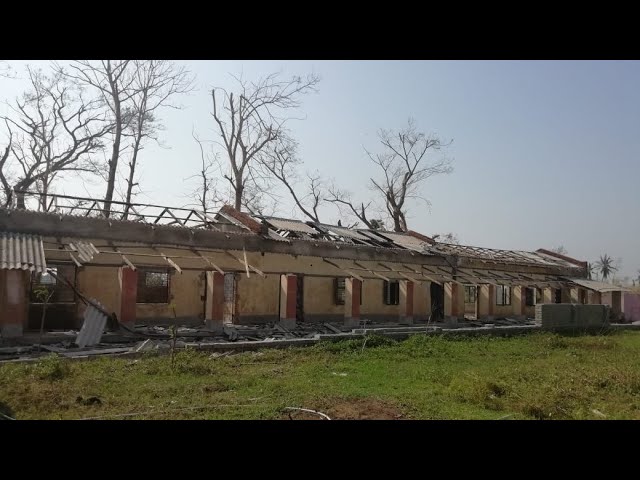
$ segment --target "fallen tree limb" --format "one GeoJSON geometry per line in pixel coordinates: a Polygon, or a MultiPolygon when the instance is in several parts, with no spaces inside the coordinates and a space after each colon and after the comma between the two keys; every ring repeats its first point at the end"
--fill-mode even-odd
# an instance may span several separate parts
{"type": "Polygon", "coordinates": [[[286,410],[293,410],[302,411],[318,415],[327,420],[331,420],[331,419],[328,415],[324,414],[324,413],[309,409],[293,407],[285,407],[286,410]]]}

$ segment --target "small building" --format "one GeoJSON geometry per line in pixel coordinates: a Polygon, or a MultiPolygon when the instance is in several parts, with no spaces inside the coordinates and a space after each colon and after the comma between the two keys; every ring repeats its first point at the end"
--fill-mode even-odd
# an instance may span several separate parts
{"type": "MultiPolygon", "coordinates": [[[[43,291],[47,296],[46,329],[80,328],[85,307],[82,297],[97,300],[123,324],[166,322],[207,325],[211,330],[221,329],[224,324],[257,324],[274,321],[289,327],[300,322],[340,322],[356,326],[363,317],[373,322],[415,323],[452,318],[533,317],[536,303],[602,303],[601,294],[612,286],[587,280],[587,263],[542,249],[535,252],[493,249],[441,243],[415,231],[403,233],[345,227],[305,221],[251,215],[226,206],[214,214],[189,209],[137,204],[127,205],[127,218],[114,211],[105,219],[99,201],[52,195],[53,211],[45,212],[12,208],[0,208],[0,331],[4,337],[21,336],[25,330],[39,330],[44,300],[43,291]]],[[[612,291],[612,311],[621,313],[621,293],[612,291]]]]}

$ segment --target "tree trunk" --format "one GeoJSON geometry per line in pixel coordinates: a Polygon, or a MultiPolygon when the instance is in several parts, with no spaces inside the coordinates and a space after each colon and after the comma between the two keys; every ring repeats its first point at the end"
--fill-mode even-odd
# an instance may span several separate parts
{"type": "Polygon", "coordinates": [[[142,136],[138,135],[135,141],[135,143],[131,162],[130,163],[130,173],[128,181],[126,197],[126,203],[125,210],[123,216],[123,220],[128,220],[128,215],[129,205],[131,201],[133,185],[134,183],[134,176],[139,148],[142,136]]]}
{"type": "Polygon", "coordinates": [[[235,192],[235,208],[239,211],[241,211],[242,207],[242,200],[244,187],[239,181],[236,185],[235,192]]]}

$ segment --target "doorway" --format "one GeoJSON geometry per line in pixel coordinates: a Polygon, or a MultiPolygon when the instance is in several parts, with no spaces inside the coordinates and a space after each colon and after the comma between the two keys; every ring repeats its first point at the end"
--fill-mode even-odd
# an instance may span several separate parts
{"type": "Polygon", "coordinates": [[[304,322],[304,276],[300,274],[296,276],[297,281],[296,290],[296,322],[304,322]]]}
{"type": "Polygon", "coordinates": [[[443,286],[432,281],[430,286],[431,308],[431,321],[441,321],[444,317],[444,290],[443,286]]]}

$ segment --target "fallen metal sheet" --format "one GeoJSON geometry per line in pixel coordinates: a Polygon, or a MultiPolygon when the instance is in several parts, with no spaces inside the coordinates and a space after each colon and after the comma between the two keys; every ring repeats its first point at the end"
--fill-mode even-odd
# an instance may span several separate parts
{"type": "Polygon", "coordinates": [[[304,233],[310,235],[316,235],[320,233],[312,227],[301,221],[284,219],[272,217],[264,217],[265,221],[267,221],[274,229],[279,230],[285,230],[298,233],[304,233]]]}
{"type": "Polygon", "coordinates": [[[29,235],[18,233],[1,233],[1,240],[0,269],[17,270],[29,270],[33,272],[46,273],[46,262],[42,237],[38,235],[29,235]]]}
{"type": "Polygon", "coordinates": [[[90,262],[93,258],[95,254],[99,254],[100,253],[95,246],[91,242],[79,241],[69,242],[69,246],[73,251],[78,252],[78,256],[80,261],[86,263],[90,262]]]}
{"type": "MultiPolygon", "coordinates": [[[[102,312],[92,305],[88,305],[85,311],[83,324],[75,342],[79,347],[83,348],[87,346],[92,346],[100,342],[103,333],[107,322],[107,316],[102,312]]],[[[104,309],[102,305],[92,298],[91,300],[99,306],[104,309]]]]}

